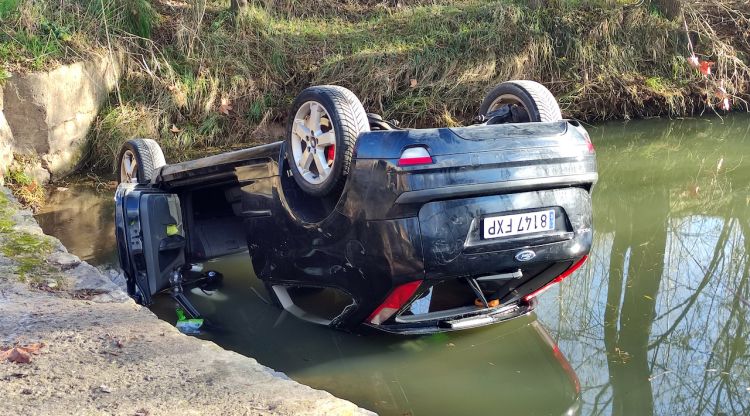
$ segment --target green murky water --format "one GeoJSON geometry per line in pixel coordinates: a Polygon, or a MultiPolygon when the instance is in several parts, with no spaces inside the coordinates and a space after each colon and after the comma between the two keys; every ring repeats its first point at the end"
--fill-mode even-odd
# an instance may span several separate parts
{"type": "MultiPolygon", "coordinates": [[[[421,337],[363,336],[348,334],[302,322],[263,302],[262,287],[249,273],[249,260],[240,256],[206,265],[225,273],[225,287],[209,296],[195,289],[190,296],[207,315],[224,326],[224,330],[207,336],[225,347],[253,357],[303,383],[326,390],[382,414],[441,415],[469,414],[584,415],[750,415],[750,328],[750,116],[736,115],[726,119],[654,120],[610,124],[589,128],[598,152],[600,179],[594,194],[595,240],[589,263],[565,282],[544,294],[535,314],[496,326],[469,331],[421,337]]],[[[54,202],[38,218],[47,232],[59,236],[71,251],[96,264],[113,262],[111,194],[78,187],[52,197],[54,202]]],[[[165,297],[153,308],[163,319],[174,320],[171,301],[165,297]]]]}

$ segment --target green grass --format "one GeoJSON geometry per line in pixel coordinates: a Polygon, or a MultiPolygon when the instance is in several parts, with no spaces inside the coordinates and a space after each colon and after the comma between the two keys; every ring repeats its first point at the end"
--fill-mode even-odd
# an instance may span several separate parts
{"type": "Polygon", "coordinates": [[[121,42],[117,40],[124,35],[149,38],[160,17],[149,0],[73,0],[44,2],[31,0],[0,0],[0,19],[4,28],[0,33],[0,60],[7,69],[20,71],[29,70],[42,70],[84,58],[92,52],[103,52],[113,41],[117,47],[121,42]]]}
{"type": "MultiPolygon", "coordinates": [[[[565,116],[593,120],[691,114],[706,110],[706,97],[713,97],[717,79],[706,79],[685,64],[687,49],[683,24],[654,11],[653,6],[622,0],[561,0],[556,8],[532,9],[527,0],[400,0],[401,7],[390,7],[388,2],[343,0],[255,0],[242,16],[232,16],[225,0],[176,0],[167,4],[161,0],[67,0],[63,2],[41,2],[29,0],[0,0],[0,15],[9,23],[0,34],[0,58],[6,68],[40,69],[85,56],[87,52],[109,47],[128,50],[133,60],[116,96],[105,106],[90,133],[86,158],[91,168],[110,168],[122,142],[136,136],[157,138],[172,162],[208,151],[279,139],[253,134],[261,123],[283,123],[294,96],[310,85],[332,83],[351,88],[370,110],[401,121],[405,127],[466,124],[474,117],[485,92],[499,82],[517,78],[542,81],[558,97],[565,116]],[[228,115],[219,111],[222,100],[232,103],[228,115]]],[[[747,10],[737,10],[719,0],[684,3],[689,24],[697,30],[699,21],[716,25],[700,31],[699,51],[726,71],[731,92],[747,98],[750,73],[743,57],[750,56],[750,48],[735,35],[747,29],[738,16],[748,20],[747,10]]],[[[659,0],[659,4],[672,4],[673,0],[659,0]]]]}

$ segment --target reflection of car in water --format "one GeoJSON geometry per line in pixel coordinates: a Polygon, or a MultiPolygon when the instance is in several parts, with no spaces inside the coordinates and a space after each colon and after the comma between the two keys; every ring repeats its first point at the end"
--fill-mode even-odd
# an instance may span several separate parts
{"type": "Polygon", "coordinates": [[[304,89],[294,103],[285,141],[166,166],[159,146],[152,140],[130,140],[123,148],[119,160],[121,184],[117,191],[116,226],[121,264],[128,278],[130,293],[141,303],[150,304],[152,295],[169,288],[192,315],[199,314],[180,292],[192,263],[248,249],[256,272],[277,304],[302,319],[349,330],[361,324],[395,333],[422,333],[462,329],[491,324],[530,312],[538,292],[567,276],[584,262],[592,241],[590,192],[597,178],[594,150],[586,132],[577,122],[562,120],[555,99],[542,85],[528,81],[501,83],[483,100],[479,124],[460,128],[402,129],[376,115],[366,113],[354,94],[336,85],[304,89]]]}
{"type": "MultiPolygon", "coordinates": [[[[222,287],[206,293],[194,288],[187,294],[196,306],[228,330],[212,331],[202,335],[224,347],[254,358],[304,384],[323,389],[382,415],[447,415],[478,414],[575,415],[580,405],[577,376],[548,333],[532,314],[498,325],[455,333],[396,337],[376,333],[365,336],[336,331],[303,322],[260,299],[257,294],[266,300],[263,281],[246,274],[251,260],[243,254],[209,261],[204,267],[220,271],[224,276],[222,287]]],[[[175,322],[174,305],[167,296],[159,296],[152,309],[163,319],[175,322]]]]}

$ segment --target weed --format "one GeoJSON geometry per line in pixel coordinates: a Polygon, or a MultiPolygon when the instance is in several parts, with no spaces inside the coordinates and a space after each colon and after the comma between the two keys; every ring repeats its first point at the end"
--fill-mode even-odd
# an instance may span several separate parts
{"type": "Polygon", "coordinates": [[[46,193],[43,186],[40,185],[22,168],[29,165],[23,161],[16,160],[7,173],[5,178],[7,186],[22,205],[29,207],[35,210],[42,206],[46,198],[46,193]]]}
{"type": "Polygon", "coordinates": [[[698,53],[717,62],[716,68],[737,103],[748,98],[750,44],[736,34],[750,31],[750,8],[736,0],[634,2],[626,0],[562,0],[556,8],[532,8],[529,0],[400,0],[396,8],[381,0],[254,0],[242,16],[232,16],[224,0],[191,0],[172,2],[137,0],[68,0],[59,3],[28,0],[0,0],[0,16],[8,23],[0,33],[0,58],[8,69],[44,68],[109,46],[126,50],[132,59],[120,87],[123,102],[105,106],[90,133],[86,160],[92,168],[110,167],[123,141],[136,136],[156,137],[172,162],[205,149],[227,148],[258,141],[258,126],[283,122],[294,96],[309,85],[334,83],[350,88],[361,98],[367,109],[401,121],[407,127],[462,124],[472,120],[487,89],[508,79],[534,79],[543,82],[559,99],[565,116],[589,120],[694,114],[705,110],[717,87],[685,64],[687,49],[684,26],[651,7],[666,10],[682,3],[686,22],[699,36],[698,53]],[[231,100],[231,111],[221,104],[222,99],[231,100]]]}

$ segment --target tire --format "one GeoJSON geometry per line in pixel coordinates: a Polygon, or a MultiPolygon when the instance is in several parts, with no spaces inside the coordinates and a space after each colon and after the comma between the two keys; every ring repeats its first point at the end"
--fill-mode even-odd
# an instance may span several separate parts
{"type": "Polygon", "coordinates": [[[117,160],[118,164],[117,174],[120,183],[127,182],[142,184],[150,183],[156,174],[157,170],[166,164],[162,150],[156,141],[149,139],[131,139],[123,144],[117,160]],[[131,165],[135,161],[135,166],[131,165]]]}
{"type": "Polygon", "coordinates": [[[326,85],[310,87],[304,90],[297,96],[293,104],[286,135],[286,158],[295,181],[304,192],[312,196],[320,197],[328,195],[337,189],[349,172],[354,147],[360,133],[370,131],[367,115],[359,99],[349,90],[339,86],[326,85]]]}
{"type": "Polygon", "coordinates": [[[506,104],[523,108],[528,116],[528,122],[550,122],[562,120],[561,112],[557,101],[551,92],[541,84],[534,81],[524,80],[517,80],[500,83],[486,95],[480,107],[480,114],[486,116],[491,112],[495,111],[506,104]]]}

